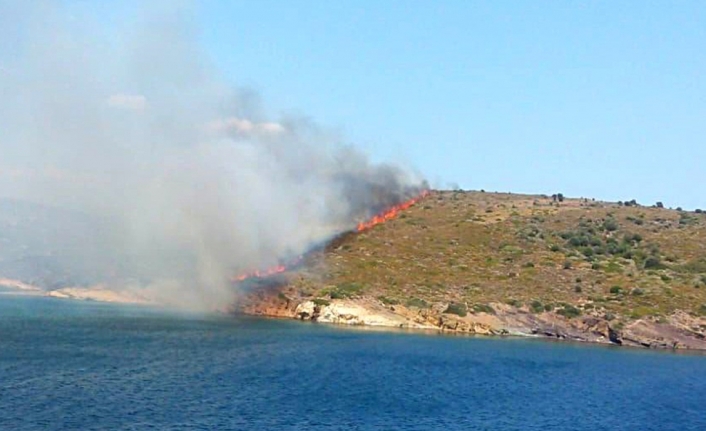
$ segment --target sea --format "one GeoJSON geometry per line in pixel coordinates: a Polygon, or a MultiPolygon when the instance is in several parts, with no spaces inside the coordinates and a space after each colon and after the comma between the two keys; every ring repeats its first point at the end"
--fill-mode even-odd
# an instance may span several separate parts
{"type": "Polygon", "coordinates": [[[518,338],[484,338],[413,332],[368,330],[293,321],[182,313],[153,308],[2,294],[0,298],[0,430],[580,430],[706,430],[706,355],[591,345],[518,338]]]}

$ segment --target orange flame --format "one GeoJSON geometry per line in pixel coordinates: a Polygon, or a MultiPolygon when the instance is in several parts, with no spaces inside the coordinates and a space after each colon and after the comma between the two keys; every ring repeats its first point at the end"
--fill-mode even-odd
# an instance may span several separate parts
{"type": "MultiPolygon", "coordinates": [[[[376,225],[386,222],[394,218],[402,211],[407,209],[429,194],[429,190],[425,190],[418,196],[394,206],[383,212],[375,216],[368,221],[357,224],[357,233],[371,228],[376,225]]],[[[232,280],[238,282],[254,278],[264,278],[287,271],[288,268],[301,262],[304,256],[300,256],[286,265],[281,264],[267,269],[247,272],[234,277],[232,280]]]]}
{"type": "Polygon", "coordinates": [[[278,265],[261,271],[257,270],[242,274],[234,277],[233,281],[243,281],[247,279],[254,278],[262,278],[281,273],[287,270],[287,267],[284,265],[278,265]]]}
{"type": "Polygon", "coordinates": [[[397,217],[399,212],[407,209],[429,194],[429,193],[426,189],[418,196],[402,203],[394,206],[387,210],[375,216],[369,221],[359,223],[357,227],[357,231],[360,232],[371,228],[376,225],[383,223],[397,217]]]}

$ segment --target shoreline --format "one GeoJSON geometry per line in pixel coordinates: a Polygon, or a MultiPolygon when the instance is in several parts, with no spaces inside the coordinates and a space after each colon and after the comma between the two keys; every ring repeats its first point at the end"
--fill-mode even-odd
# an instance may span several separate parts
{"type": "Polygon", "coordinates": [[[666,324],[653,319],[637,319],[622,327],[613,327],[611,322],[597,315],[587,315],[569,318],[550,312],[534,314],[528,310],[503,304],[493,303],[494,313],[472,313],[462,316],[444,313],[445,304],[437,304],[429,309],[411,309],[400,305],[388,306],[373,298],[318,300],[319,306],[312,300],[293,300],[271,293],[260,292],[241,299],[232,312],[243,315],[316,322],[346,327],[365,328],[377,330],[399,330],[432,333],[446,335],[473,335],[526,338],[621,347],[634,347],[642,349],[706,352],[706,338],[699,329],[706,323],[703,319],[679,311],[670,316],[666,324]]]}
{"type": "MultiPolygon", "coordinates": [[[[491,304],[493,312],[469,313],[463,316],[445,313],[448,304],[438,303],[427,309],[410,308],[400,305],[386,305],[376,299],[364,297],[352,299],[291,299],[277,292],[269,291],[260,291],[240,296],[228,310],[212,310],[220,314],[308,321],[370,331],[390,332],[395,331],[422,333],[433,335],[479,335],[487,337],[512,337],[613,346],[644,348],[662,350],[706,352],[706,338],[702,331],[706,326],[704,319],[677,311],[667,318],[666,323],[650,319],[638,319],[623,327],[613,327],[610,321],[595,315],[586,315],[570,319],[550,312],[532,313],[525,309],[497,303],[491,304]]],[[[72,287],[49,291],[13,280],[0,279],[0,285],[11,290],[0,291],[0,295],[30,296],[131,305],[160,305],[142,296],[129,292],[117,292],[101,286],[90,288],[72,287]]]]}

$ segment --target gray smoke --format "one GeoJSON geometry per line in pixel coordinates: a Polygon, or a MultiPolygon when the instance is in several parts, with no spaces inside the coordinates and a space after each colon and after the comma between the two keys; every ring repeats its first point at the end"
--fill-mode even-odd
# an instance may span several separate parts
{"type": "Polygon", "coordinates": [[[66,249],[61,262],[71,271],[113,280],[117,287],[145,289],[166,303],[205,307],[222,306],[232,300],[233,288],[228,279],[244,271],[270,267],[348,229],[382,209],[417,194],[425,185],[419,176],[394,165],[371,164],[363,154],[343,144],[341,138],[305,120],[293,118],[266,119],[256,95],[248,91],[230,88],[218,79],[198,45],[196,28],[188,22],[189,8],[166,12],[141,11],[134,23],[103,28],[87,13],[39,3],[0,2],[0,195],[57,206],[90,215],[97,221],[90,235],[66,249]]]}

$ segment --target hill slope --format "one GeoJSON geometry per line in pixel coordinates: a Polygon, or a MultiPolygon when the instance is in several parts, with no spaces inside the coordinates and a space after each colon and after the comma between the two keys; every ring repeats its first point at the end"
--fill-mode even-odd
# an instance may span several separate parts
{"type": "MultiPolygon", "coordinates": [[[[544,335],[578,340],[659,347],[705,348],[706,310],[706,214],[579,199],[557,200],[544,196],[437,190],[392,220],[359,233],[346,234],[332,243],[326,251],[308,257],[305,267],[287,275],[284,282],[269,290],[258,288],[240,306],[247,313],[298,317],[345,323],[370,324],[364,316],[383,316],[387,326],[428,327],[472,333],[511,333],[544,335]]],[[[273,281],[257,281],[253,283],[268,285],[273,281]]]]}

